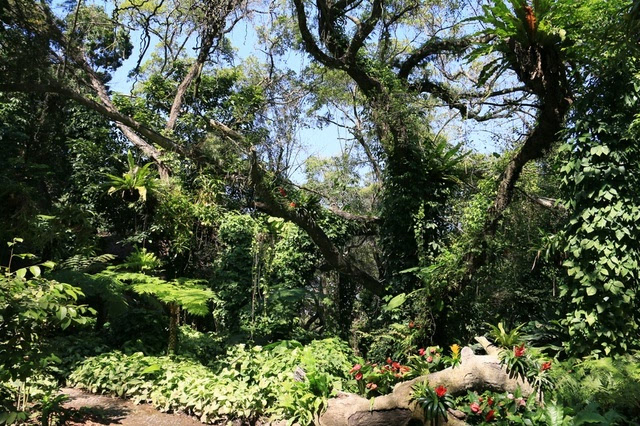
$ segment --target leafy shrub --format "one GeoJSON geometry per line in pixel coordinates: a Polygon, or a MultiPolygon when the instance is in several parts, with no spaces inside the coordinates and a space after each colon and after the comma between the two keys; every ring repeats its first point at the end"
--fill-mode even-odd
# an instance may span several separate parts
{"type": "Polygon", "coordinates": [[[72,325],[85,324],[94,311],[86,306],[77,304],[78,298],[83,295],[79,288],[42,277],[40,267],[51,268],[54,264],[47,262],[12,270],[11,265],[16,258],[26,260],[35,258],[30,254],[14,254],[14,246],[23,241],[17,238],[8,244],[11,250],[8,266],[0,266],[0,412],[4,413],[2,422],[10,423],[16,420],[24,420],[28,409],[35,378],[43,373],[48,365],[60,361],[45,343],[45,339],[60,329],[65,329],[72,325]]]}
{"type": "Polygon", "coordinates": [[[491,324],[487,324],[490,328],[490,335],[493,341],[499,346],[503,348],[510,348],[517,345],[521,344],[523,340],[520,334],[520,330],[524,325],[524,323],[510,330],[505,330],[503,323],[499,322],[497,326],[491,324]]]}
{"type": "Polygon", "coordinates": [[[310,425],[333,391],[341,389],[353,360],[347,345],[338,339],[327,339],[320,341],[315,341],[304,347],[295,341],[284,341],[267,346],[250,348],[240,345],[230,348],[225,357],[210,368],[182,357],[151,357],[138,353],[126,355],[116,351],[86,360],[70,377],[70,382],[95,392],[104,392],[132,398],[137,402],[147,402],[164,411],[181,410],[197,416],[204,422],[239,419],[254,420],[259,417],[268,416],[274,419],[286,419],[310,425]]]}
{"type": "Polygon", "coordinates": [[[570,406],[581,407],[591,404],[596,404],[601,407],[603,411],[614,410],[630,419],[640,420],[640,353],[636,353],[616,358],[603,358],[595,360],[587,360],[576,363],[565,363],[561,368],[557,368],[554,373],[557,382],[555,392],[557,401],[570,406]]]}
{"type": "Polygon", "coordinates": [[[188,325],[183,325],[179,327],[179,354],[193,358],[204,364],[210,363],[223,353],[224,349],[223,342],[224,339],[211,332],[204,333],[199,331],[188,325]]]}
{"type": "Polygon", "coordinates": [[[48,366],[47,371],[56,377],[64,379],[83,361],[88,357],[95,356],[110,350],[103,338],[93,333],[85,331],[81,331],[67,336],[57,336],[51,339],[47,346],[61,361],[48,366]]]}
{"type": "Polygon", "coordinates": [[[393,323],[381,329],[370,332],[366,332],[362,331],[358,332],[359,344],[363,349],[368,348],[365,356],[369,359],[384,359],[389,356],[400,361],[405,361],[412,350],[416,348],[416,337],[419,333],[417,327],[401,323],[393,323]]]}
{"type": "Polygon", "coordinates": [[[496,421],[500,424],[503,422],[510,424],[545,424],[537,421],[543,415],[539,408],[535,397],[524,398],[519,388],[514,393],[506,392],[502,393],[487,391],[481,394],[469,391],[466,395],[457,399],[458,408],[467,414],[467,418],[465,421],[469,424],[484,424],[496,421]],[[532,419],[536,419],[536,423],[532,423],[532,419]],[[524,422],[526,418],[529,422],[524,422]]]}

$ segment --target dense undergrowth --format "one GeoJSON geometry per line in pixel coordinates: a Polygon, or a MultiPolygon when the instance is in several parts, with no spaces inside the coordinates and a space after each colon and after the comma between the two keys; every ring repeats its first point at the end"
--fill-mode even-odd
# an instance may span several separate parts
{"type": "Polygon", "coordinates": [[[296,421],[302,424],[311,424],[316,414],[320,412],[329,396],[334,392],[342,389],[353,362],[353,357],[347,345],[335,338],[312,342],[306,346],[294,341],[284,341],[264,347],[256,346],[251,348],[241,345],[230,348],[226,354],[207,367],[187,357],[155,357],[137,353],[128,355],[117,351],[87,359],[69,376],[70,384],[100,393],[109,393],[122,397],[132,398],[136,402],[147,402],[163,411],[183,411],[199,417],[201,421],[208,423],[223,423],[227,420],[242,419],[248,421],[263,417],[296,421]]]}
{"type": "MultiPolygon", "coordinates": [[[[262,347],[233,346],[223,356],[204,365],[189,356],[147,356],[140,352],[128,354],[116,351],[89,358],[77,366],[67,379],[70,384],[98,393],[106,393],[150,404],[163,411],[180,411],[197,416],[205,423],[222,424],[235,420],[252,423],[258,419],[283,420],[302,425],[314,425],[325,406],[327,399],[340,391],[354,392],[371,399],[391,392],[397,383],[447,368],[456,368],[460,361],[460,346],[455,344],[445,350],[438,347],[419,348],[414,354],[405,354],[406,362],[401,363],[392,359],[368,361],[353,356],[346,343],[336,339],[325,339],[302,345],[295,341],[285,341],[262,347]]],[[[640,354],[630,354],[625,357],[559,361],[548,357],[540,350],[523,343],[512,348],[503,348],[501,357],[512,374],[525,376],[536,388],[536,392],[526,398],[519,390],[515,392],[470,391],[460,395],[449,395],[445,387],[430,387],[428,382],[414,388],[414,399],[424,402],[432,400],[446,408],[458,409],[466,414],[466,422],[473,425],[506,424],[541,425],[634,425],[640,420],[640,354]]]]}

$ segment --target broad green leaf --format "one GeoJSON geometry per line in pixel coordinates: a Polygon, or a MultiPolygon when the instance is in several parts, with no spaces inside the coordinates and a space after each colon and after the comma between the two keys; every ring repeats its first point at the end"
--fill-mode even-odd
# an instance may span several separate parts
{"type": "Polygon", "coordinates": [[[396,309],[402,305],[406,300],[406,293],[402,293],[392,298],[389,302],[383,309],[385,311],[390,311],[396,309]]]}
{"type": "Polygon", "coordinates": [[[34,277],[39,277],[41,273],[41,269],[36,265],[34,265],[29,267],[29,270],[34,277]]]}

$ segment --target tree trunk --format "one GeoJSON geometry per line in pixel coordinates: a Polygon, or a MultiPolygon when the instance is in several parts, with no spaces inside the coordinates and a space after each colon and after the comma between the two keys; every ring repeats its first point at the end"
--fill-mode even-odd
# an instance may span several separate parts
{"type": "Polygon", "coordinates": [[[178,328],[180,308],[176,303],[170,303],[169,306],[170,318],[169,331],[168,354],[175,354],[177,350],[178,340],[178,328]]]}
{"type": "MultiPolygon", "coordinates": [[[[475,355],[470,347],[462,348],[460,365],[397,384],[391,394],[376,397],[373,401],[354,394],[341,393],[335,398],[329,400],[327,409],[320,419],[320,426],[417,426],[425,424],[425,419],[421,408],[411,402],[412,388],[418,382],[427,381],[430,387],[444,386],[450,394],[457,395],[472,390],[482,391],[489,390],[501,392],[514,391],[520,386],[523,396],[529,396],[534,392],[530,384],[519,379],[509,377],[505,367],[501,366],[498,356],[499,349],[489,343],[485,337],[475,338],[485,349],[488,355],[475,355]]],[[[464,413],[450,411],[447,421],[451,425],[464,425],[464,413]]]]}

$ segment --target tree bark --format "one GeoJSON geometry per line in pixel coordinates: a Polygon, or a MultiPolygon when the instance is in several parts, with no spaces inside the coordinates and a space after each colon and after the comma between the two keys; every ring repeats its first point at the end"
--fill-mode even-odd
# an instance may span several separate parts
{"type": "Polygon", "coordinates": [[[175,354],[177,350],[178,342],[178,331],[180,308],[176,303],[169,303],[169,315],[170,319],[169,328],[168,354],[175,354]]]}

